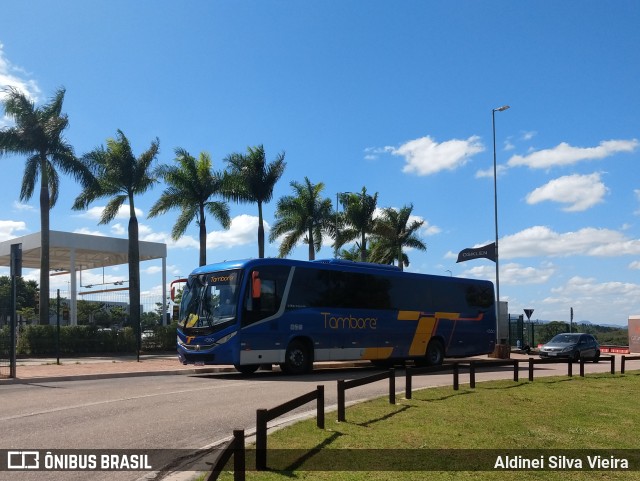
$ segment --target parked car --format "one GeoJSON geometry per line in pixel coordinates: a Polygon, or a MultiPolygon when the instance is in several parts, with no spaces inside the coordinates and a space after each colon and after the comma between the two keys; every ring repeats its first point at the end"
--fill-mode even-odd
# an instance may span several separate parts
{"type": "Polygon", "coordinates": [[[542,358],[554,357],[565,358],[570,358],[575,361],[582,359],[588,359],[598,363],[600,355],[600,347],[594,336],[590,334],[580,333],[565,333],[558,334],[540,348],[539,355],[542,358]]]}

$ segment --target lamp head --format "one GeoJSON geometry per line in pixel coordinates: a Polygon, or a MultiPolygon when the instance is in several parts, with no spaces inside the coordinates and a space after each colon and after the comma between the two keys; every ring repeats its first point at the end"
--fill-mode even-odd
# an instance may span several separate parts
{"type": "Polygon", "coordinates": [[[492,110],[497,111],[501,112],[506,110],[510,108],[510,106],[509,105],[505,105],[500,107],[492,110]]]}

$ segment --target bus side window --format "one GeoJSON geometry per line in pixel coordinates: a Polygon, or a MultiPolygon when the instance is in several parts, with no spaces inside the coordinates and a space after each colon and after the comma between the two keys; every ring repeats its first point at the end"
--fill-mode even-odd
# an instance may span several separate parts
{"type": "Polygon", "coordinates": [[[245,299],[244,313],[242,325],[246,325],[251,324],[274,314],[278,311],[283,295],[284,288],[289,272],[289,268],[284,266],[268,266],[251,272],[250,281],[245,299]]]}

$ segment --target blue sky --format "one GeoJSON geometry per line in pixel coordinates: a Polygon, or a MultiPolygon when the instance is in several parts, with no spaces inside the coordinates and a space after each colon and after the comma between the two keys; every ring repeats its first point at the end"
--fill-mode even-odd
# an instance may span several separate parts
{"type": "MultiPolygon", "coordinates": [[[[426,252],[409,251],[412,272],[495,279],[495,264],[484,259],[455,264],[459,250],[492,242],[495,236],[493,170],[492,109],[508,104],[511,109],[496,113],[500,255],[500,292],[513,315],[533,307],[533,319],[568,321],[571,306],[577,320],[626,325],[627,316],[640,313],[640,49],[640,3],[633,1],[485,1],[186,1],[4,1],[0,21],[0,85],[20,86],[38,103],[46,101],[60,85],[67,89],[64,108],[71,122],[66,136],[79,156],[96,147],[121,128],[139,154],[158,136],[162,163],[172,163],[176,146],[195,154],[210,151],[216,169],[223,169],[226,155],[263,143],[269,160],[285,151],[287,168],[264,212],[266,223],[273,224],[276,199],[291,193],[290,181],[325,182],[325,195],[335,201],[336,192],[378,191],[380,207],[401,207],[412,202],[415,216],[425,221],[420,235],[429,248],[426,252]]],[[[151,220],[145,216],[164,188],[160,185],[137,200],[142,239],[168,243],[169,280],[189,273],[198,263],[197,229],[194,223],[179,242],[170,241],[173,213],[151,220]]],[[[6,156],[0,159],[5,186],[0,193],[0,241],[40,231],[37,197],[22,205],[18,201],[25,158],[6,156]]],[[[257,256],[257,206],[232,203],[233,225],[227,232],[209,218],[208,262],[257,256]]],[[[51,229],[126,237],[126,216],[104,227],[97,224],[103,201],[82,214],[69,208],[79,190],[70,178],[62,177],[62,194],[51,214],[51,229]]],[[[143,263],[143,291],[160,293],[159,260],[143,263]]],[[[126,279],[126,266],[105,271],[106,280],[126,279]]],[[[67,279],[52,277],[52,288],[67,288],[67,279]]],[[[306,245],[300,245],[290,257],[306,259],[306,245]]],[[[85,279],[103,279],[100,271],[82,273],[85,279]]],[[[269,244],[266,255],[277,256],[278,244],[269,244]]],[[[333,256],[329,242],[318,257],[333,256]]]]}

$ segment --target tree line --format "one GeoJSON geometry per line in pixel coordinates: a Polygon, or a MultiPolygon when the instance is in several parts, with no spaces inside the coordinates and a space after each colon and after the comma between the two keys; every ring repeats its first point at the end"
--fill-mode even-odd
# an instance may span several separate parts
{"type": "MultiPolygon", "coordinates": [[[[149,211],[149,217],[155,217],[173,210],[178,212],[170,234],[175,241],[183,236],[190,224],[195,223],[199,231],[199,265],[206,265],[207,214],[227,229],[231,226],[229,202],[256,204],[258,209],[258,257],[264,257],[265,245],[263,206],[272,200],[274,188],[286,169],[285,152],[280,153],[269,163],[263,145],[248,147],[245,152],[232,153],[224,159],[225,170],[214,170],[210,155],[203,151],[196,158],[183,148],[176,148],[173,164],[158,164],[159,138],[152,139],[148,149],[136,155],[124,133],[120,129],[97,148],[78,157],[64,135],[69,123],[68,116],[62,111],[65,89],[59,88],[45,105],[38,106],[23,92],[13,87],[4,88],[3,108],[14,125],[0,129],[0,156],[23,155],[26,159],[19,199],[29,201],[38,187],[41,228],[40,291],[49,293],[50,211],[56,203],[60,185],[59,172],[71,176],[83,189],[72,205],[72,210],[85,210],[98,199],[108,199],[98,224],[108,224],[114,219],[123,205],[129,204],[128,237],[129,297],[131,324],[140,327],[141,314],[140,309],[139,233],[134,200],[162,181],[166,187],[149,211]]],[[[426,250],[426,246],[417,233],[424,222],[412,219],[413,204],[406,205],[398,210],[391,208],[377,209],[378,193],[370,195],[364,186],[359,193],[340,193],[334,210],[332,199],[324,196],[325,183],[312,183],[306,176],[303,182],[290,182],[292,193],[277,200],[274,224],[269,234],[269,243],[281,239],[278,256],[285,257],[300,243],[308,244],[308,260],[313,260],[326,239],[332,239],[336,257],[347,259],[397,265],[402,269],[410,264],[405,248],[426,250]],[[353,242],[353,247],[344,249],[353,242]]],[[[40,324],[47,324],[49,317],[49,295],[40,296],[40,324]]]]}

